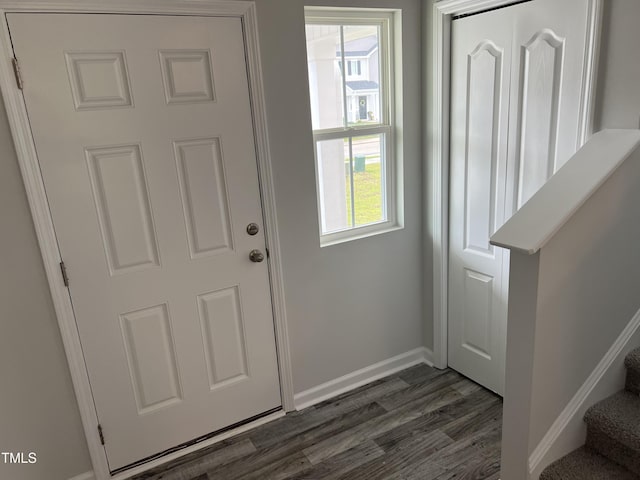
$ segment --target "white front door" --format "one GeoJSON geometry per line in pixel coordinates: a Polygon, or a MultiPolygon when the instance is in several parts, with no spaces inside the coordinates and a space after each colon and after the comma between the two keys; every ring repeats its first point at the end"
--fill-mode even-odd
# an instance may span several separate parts
{"type": "Polygon", "coordinates": [[[509,261],[508,251],[488,244],[490,236],[542,186],[546,181],[579,147],[580,111],[587,25],[587,2],[583,0],[534,0],[529,2],[454,20],[451,29],[451,123],[450,172],[448,361],[450,366],[501,395],[504,389],[509,261]]]}
{"type": "Polygon", "coordinates": [[[61,253],[70,279],[70,293],[110,469],[115,470],[281,406],[267,262],[250,261],[251,250],[266,252],[242,26],[238,18],[79,14],[8,14],[13,45],[24,77],[24,96],[61,253]],[[251,236],[246,229],[253,222],[260,230],[251,236]]]}

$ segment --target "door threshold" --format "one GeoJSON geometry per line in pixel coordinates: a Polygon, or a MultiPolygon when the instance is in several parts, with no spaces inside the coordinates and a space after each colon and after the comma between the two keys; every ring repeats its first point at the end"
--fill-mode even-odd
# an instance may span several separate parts
{"type": "Polygon", "coordinates": [[[112,480],[123,480],[128,479],[136,475],[157,467],[188,454],[198,451],[221,441],[252,429],[282,417],[285,415],[284,409],[280,406],[275,408],[202,436],[125,466],[110,471],[112,480]]]}

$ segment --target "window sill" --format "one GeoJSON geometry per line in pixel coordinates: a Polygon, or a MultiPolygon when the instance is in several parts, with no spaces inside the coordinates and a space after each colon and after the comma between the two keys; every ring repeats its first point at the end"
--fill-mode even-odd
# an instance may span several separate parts
{"type": "Polygon", "coordinates": [[[320,238],[320,247],[322,248],[343,243],[378,235],[396,231],[404,229],[404,226],[394,223],[385,222],[380,224],[367,226],[323,235],[320,238]]]}

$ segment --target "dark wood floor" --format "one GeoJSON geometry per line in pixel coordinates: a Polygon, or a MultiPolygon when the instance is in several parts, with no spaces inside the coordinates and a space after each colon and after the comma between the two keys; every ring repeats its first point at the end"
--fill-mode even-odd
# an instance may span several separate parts
{"type": "Polygon", "coordinates": [[[135,477],[135,480],[283,480],[287,479],[326,480],[404,480],[499,479],[502,404],[501,399],[451,370],[438,371],[421,364],[299,412],[292,413],[282,418],[177,460],[165,466],[135,477]]]}

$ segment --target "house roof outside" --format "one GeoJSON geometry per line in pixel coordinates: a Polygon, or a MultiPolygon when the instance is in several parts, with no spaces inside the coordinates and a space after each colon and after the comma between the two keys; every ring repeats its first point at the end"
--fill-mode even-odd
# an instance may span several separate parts
{"type": "MultiPolygon", "coordinates": [[[[344,43],[344,53],[345,57],[365,57],[372,53],[378,46],[378,40],[377,35],[370,35],[370,36],[348,41],[344,43]]],[[[339,50],[336,51],[336,57],[341,55],[339,50]]]]}
{"type": "Polygon", "coordinates": [[[357,81],[347,81],[346,83],[347,87],[353,91],[370,90],[376,90],[380,87],[377,82],[368,80],[361,80],[357,81]]]}

